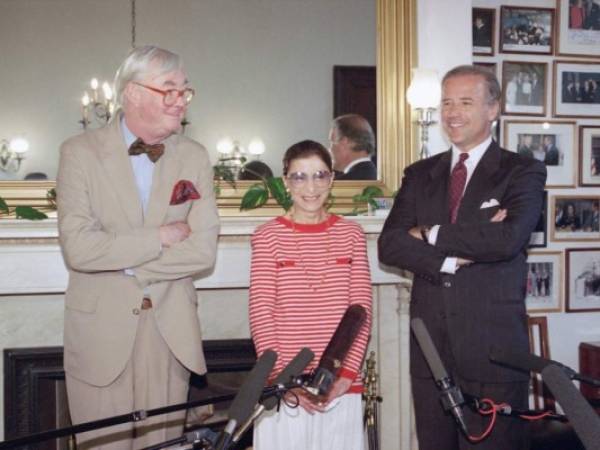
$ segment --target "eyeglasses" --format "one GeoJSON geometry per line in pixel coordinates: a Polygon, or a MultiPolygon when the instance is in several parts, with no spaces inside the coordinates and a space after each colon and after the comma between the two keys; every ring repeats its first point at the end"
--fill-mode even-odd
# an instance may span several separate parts
{"type": "Polygon", "coordinates": [[[195,90],[191,88],[186,88],[182,90],[174,89],[163,90],[156,88],[143,84],[136,82],[132,82],[135,84],[145,88],[151,91],[161,94],[163,97],[163,102],[165,106],[173,106],[177,102],[180,97],[183,97],[184,102],[186,105],[190,103],[193,98],[195,94],[195,90]]]}
{"type": "Polygon", "coordinates": [[[328,186],[332,178],[332,173],[328,171],[318,171],[310,175],[306,173],[302,172],[294,172],[287,175],[286,177],[292,186],[292,187],[297,188],[305,186],[308,182],[309,178],[311,178],[315,186],[319,188],[324,188],[328,186]]]}

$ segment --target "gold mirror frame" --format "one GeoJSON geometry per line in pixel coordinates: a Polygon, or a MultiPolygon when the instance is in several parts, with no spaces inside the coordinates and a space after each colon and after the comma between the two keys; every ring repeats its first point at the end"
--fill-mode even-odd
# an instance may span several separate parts
{"type": "MultiPolygon", "coordinates": [[[[414,144],[415,138],[411,122],[411,112],[405,98],[405,92],[410,82],[411,68],[416,66],[416,0],[376,0],[377,6],[377,106],[378,166],[380,170],[380,181],[345,182],[334,183],[333,194],[335,200],[333,210],[340,213],[349,212],[354,208],[352,197],[368,185],[380,186],[388,196],[399,187],[403,169],[415,160],[414,144]]],[[[45,208],[49,206],[46,196],[48,190],[55,187],[55,181],[11,181],[0,183],[0,196],[4,198],[10,206],[19,205],[27,205],[45,208]]],[[[263,207],[252,211],[240,212],[239,207],[241,199],[246,191],[254,182],[237,182],[235,189],[220,181],[220,192],[218,200],[220,216],[270,216],[280,214],[282,210],[271,200],[263,207]]]]}

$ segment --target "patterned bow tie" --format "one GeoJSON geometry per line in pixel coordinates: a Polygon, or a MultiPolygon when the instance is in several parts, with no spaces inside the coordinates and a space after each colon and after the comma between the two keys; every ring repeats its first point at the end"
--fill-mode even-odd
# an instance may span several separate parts
{"type": "Polygon", "coordinates": [[[138,155],[146,153],[149,159],[155,164],[162,155],[163,155],[164,151],[164,144],[154,144],[152,145],[144,143],[141,139],[137,139],[130,147],[128,151],[129,155],[138,155]]]}

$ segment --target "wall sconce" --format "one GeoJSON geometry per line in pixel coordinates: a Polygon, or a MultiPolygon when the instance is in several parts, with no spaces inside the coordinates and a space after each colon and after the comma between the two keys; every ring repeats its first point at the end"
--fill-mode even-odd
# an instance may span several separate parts
{"type": "Polygon", "coordinates": [[[217,142],[217,150],[219,154],[218,163],[219,166],[232,174],[233,179],[238,179],[240,170],[248,159],[248,155],[252,156],[252,159],[260,159],[260,157],[265,151],[265,145],[261,138],[256,137],[251,140],[246,150],[237,140],[233,140],[229,137],[225,137],[217,142]]]}
{"type": "Polygon", "coordinates": [[[22,160],[25,159],[25,154],[29,148],[29,142],[20,136],[9,141],[5,139],[0,140],[0,170],[7,172],[17,172],[20,168],[22,160]]]}
{"type": "Polygon", "coordinates": [[[414,68],[413,71],[413,77],[410,85],[406,92],[407,100],[411,106],[418,114],[418,118],[415,122],[420,128],[420,138],[421,144],[420,157],[422,159],[429,157],[428,144],[428,128],[437,122],[433,120],[433,114],[440,102],[441,96],[441,86],[436,70],[414,68]]]}
{"type": "Polygon", "coordinates": [[[115,105],[113,99],[113,92],[110,84],[106,81],[102,83],[102,99],[100,99],[99,90],[99,83],[97,79],[93,78],[90,83],[91,91],[91,96],[86,90],[81,100],[82,106],[82,119],[78,122],[82,124],[84,129],[95,119],[103,124],[107,124],[114,113],[115,105]]]}

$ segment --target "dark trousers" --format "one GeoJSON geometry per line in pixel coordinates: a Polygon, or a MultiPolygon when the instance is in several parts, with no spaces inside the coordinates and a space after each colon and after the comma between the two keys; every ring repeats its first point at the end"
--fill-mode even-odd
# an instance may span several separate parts
{"type": "MultiPolygon", "coordinates": [[[[439,400],[440,392],[432,378],[419,378],[411,377],[416,420],[417,435],[419,442],[419,450],[524,450],[529,449],[529,441],[528,424],[523,420],[516,418],[498,416],[493,429],[488,437],[479,443],[471,443],[462,435],[450,413],[445,412],[439,400]]],[[[454,375],[453,379],[463,392],[481,398],[489,398],[498,403],[506,402],[515,408],[526,409],[528,405],[528,382],[504,383],[483,383],[463,380],[454,375]]],[[[479,436],[486,430],[490,420],[490,416],[483,416],[475,412],[466,405],[463,409],[468,430],[471,436],[479,436]]]]}

